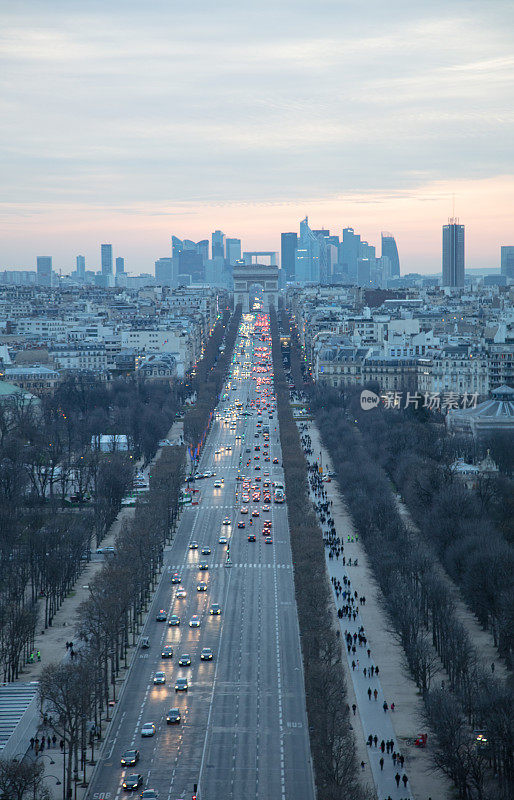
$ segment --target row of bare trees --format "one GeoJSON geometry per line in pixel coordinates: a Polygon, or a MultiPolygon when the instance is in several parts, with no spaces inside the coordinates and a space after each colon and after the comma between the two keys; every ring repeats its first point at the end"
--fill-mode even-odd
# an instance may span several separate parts
{"type": "Polygon", "coordinates": [[[351,797],[357,800],[365,796],[359,783],[354,736],[350,721],[347,691],[343,669],[341,643],[337,634],[325,562],[323,539],[308,493],[307,466],[289,401],[289,392],[282,362],[276,314],[272,309],[271,324],[275,385],[287,498],[294,570],[295,590],[301,637],[308,719],[317,790],[319,800],[334,800],[341,797],[351,797]]]}
{"type": "Polygon", "coordinates": [[[163,448],[160,458],[151,470],[149,493],[137,503],[133,520],[127,521],[117,536],[115,552],[89,584],[89,597],[79,606],[77,628],[80,644],[73,657],[61,663],[49,665],[43,671],[39,687],[41,707],[55,733],[64,741],[68,758],[66,772],[66,797],[71,797],[72,782],[85,767],[85,754],[93,724],[96,738],[101,736],[103,715],[111,701],[116,701],[117,682],[122,669],[126,668],[129,647],[135,645],[148,604],[162,568],[164,547],[172,537],[178,514],[180,489],[184,479],[184,446],[163,448]]]}
{"type": "Polygon", "coordinates": [[[12,403],[0,405],[0,670],[4,681],[16,680],[24,663],[32,659],[36,626],[48,627],[89,558],[90,548],[100,543],[120,510],[122,499],[132,485],[136,456],[149,457],[174,420],[180,404],[182,389],[133,379],[119,379],[107,385],[91,377],[78,376],[65,381],[53,397],[46,397],[41,404],[27,403],[24,398],[14,397],[12,403]],[[92,444],[101,433],[127,435],[131,452],[100,452],[92,444]]]}
{"type": "Polygon", "coordinates": [[[232,315],[227,311],[217,323],[207,343],[203,357],[198,364],[195,377],[192,383],[197,399],[194,407],[190,408],[186,414],[184,421],[184,438],[193,449],[201,443],[209,424],[210,415],[220,398],[220,394],[227,375],[241,317],[241,305],[238,304],[232,315]],[[223,344],[225,349],[220,350],[223,344]]]}
{"type": "Polygon", "coordinates": [[[399,491],[424,539],[430,542],[447,572],[460,588],[464,599],[483,627],[490,630],[500,654],[510,666],[514,666],[514,481],[505,475],[490,472],[474,477],[472,488],[464,482],[454,467],[456,456],[468,457],[474,443],[468,439],[448,435],[444,424],[439,423],[423,410],[387,410],[381,407],[370,413],[360,410],[359,399],[355,390],[347,390],[342,399],[342,410],[357,421],[369,453],[385,470],[399,491]]]}
{"type": "MultiPolygon", "coordinates": [[[[513,697],[512,690],[483,667],[465,629],[457,617],[452,592],[445,577],[437,567],[437,559],[429,544],[406,527],[399,512],[389,479],[374,453],[370,453],[367,440],[360,431],[360,417],[348,412],[340,393],[325,386],[301,385],[310,394],[310,404],[323,440],[329,452],[354,523],[362,538],[394,629],[403,647],[406,662],[423,696],[428,724],[436,736],[435,761],[454,783],[461,799],[509,798],[514,778],[513,746],[514,742],[513,697]],[[442,666],[449,677],[444,686],[436,689],[432,680],[442,666]],[[476,738],[481,731],[487,740],[476,738]]],[[[295,372],[300,370],[300,352],[295,341],[292,348],[292,362],[296,361],[295,372]]]]}

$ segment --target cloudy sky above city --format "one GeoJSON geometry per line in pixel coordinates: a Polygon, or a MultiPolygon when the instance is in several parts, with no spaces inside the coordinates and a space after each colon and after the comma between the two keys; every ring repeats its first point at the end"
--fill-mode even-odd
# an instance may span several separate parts
{"type": "Polygon", "coordinates": [[[76,253],[85,253],[89,268],[99,268],[99,242],[113,242],[115,255],[124,255],[128,272],[153,271],[154,259],[169,254],[171,234],[199,240],[218,227],[231,236],[242,236],[245,249],[279,249],[280,232],[295,229],[307,213],[313,227],[329,227],[335,234],[349,224],[375,245],[384,229],[396,234],[403,271],[435,272],[440,269],[441,226],[453,212],[466,224],[467,267],[498,267],[500,244],[514,244],[514,90],[514,5],[511,0],[429,0],[310,0],[212,1],[68,0],[10,0],[0,15],[0,50],[2,178],[0,268],[34,268],[36,254],[54,255],[54,268],[71,269],[76,253]]]}

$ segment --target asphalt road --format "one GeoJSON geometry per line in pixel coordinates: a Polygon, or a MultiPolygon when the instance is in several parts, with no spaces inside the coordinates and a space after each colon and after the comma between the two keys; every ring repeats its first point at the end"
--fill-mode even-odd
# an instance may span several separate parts
{"type": "MultiPolygon", "coordinates": [[[[249,516],[241,517],[241,483],[236,481],[237,471],[254,479],[269,470],[271,480],[283,480],[276,414],[270,418],[270,463],[264,463],[262,430],[256,439],[257,414],[236,420],[233,431],[223,418],[228,407],[238,400],[245,406],[248,398],[255,398],[255,381],[239,374],[230,380],[229,399],[221,402],[203,451],[199,471],[213,470],[217,476],[194,483],[200,491],[200,505],[185,507],[174,542],[165,552],[165,568],[143,634],[150,637],[150,648],[137,653],[87,800],[112,800],[126,794],[122,788],[123,777],[132,772],[142,773],[145,788],[155,788],[160,800],[191,797],[194,784],[198,784],[198,800],[239,800],[245,798],[312,800],[315,796],[311,763],[286,505],[271,504],[270,513],[262,513],[262,501],[247,505],[261,510],[250,529],[249,516]],[[121,753],[132,747],[140,750],[140,760],[135,769],[120,768],[121,753]],[[181,618],[179,628],[154,619],[160,608],[181,618]],[[166,725],[166,713],[177,705],[183,714],[180,725],[166,725]],[[266,544],[261,533],[264,518],[272,519],[273,545],[266,544]],[[142,739],[140,729],[145,722],[153,722],[157,729],[154,737],[142,739]],[[189,678],[188,693],[174,693],[176,677],[189,678]],[[166,686],[154,686],[152,678],[157,670],[166,671],[166,686]],[[161,659],[161,648],[166,642],[174,646],[174,659],[161,659]],[[226,566],[227,548],[217,540],[223,535],[230,539],[231,568],[226,566]],[[211,647],[215,658],[210,662],[199,661],[203,647],[211,647]],[[191,668],[177,665],[181,653],[191,654],[191,668]],[[200,615],[200,628],[192,629],[188,624],[192,614],[200,615]],[[210,603],[220,603],[222,615],[209,615],[210,603]],[[173,572],[181,574],[181,585],[170,585],[173,572]],[[207,581],[207,592],[197,592],[198,580],[207,581]],[[186,598],[176,598],[177,588],[186,588],[186,598]],[[256,543],[247,542],[249,529],[256,533],[256,543]],[[197,568],[202,560],[210,565],[205,573],[197,568]],[[201,547],[211,547],[211,555],[201,556],[201,547]],[[214,489],[215,479],[224,478],[223,487],[214,489]],[[246,519],[246,529],[237,529],[239,519],[246,519]],[[261,447],[259,460],[254,460],[256,443],[261,447]],[[199,542],[199,550],[189,550],[191,541],[199,542]],[[229,444],[233,451],[214,454],[229,444]],[[224,517],[229,517],[231,525],[223,525],[224,517]]],[[[237,339],[235,353],[244,344],[247,354],[240,361],[251,361],[252,339],[237,339]]],[[[265,412],[262,425],[269,424],[265,412]]]]}

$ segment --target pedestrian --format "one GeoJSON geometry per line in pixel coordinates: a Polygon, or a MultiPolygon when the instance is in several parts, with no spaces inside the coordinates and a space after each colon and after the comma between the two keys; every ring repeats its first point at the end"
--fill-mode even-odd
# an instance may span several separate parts
{"type": "Polygon", "coordinates": [[[51,739],[49,735],[47,738],[47,749],[50,748],[51,744],[51,739]]]}
{"type": "Polygon", "coordinates": [[[373,741],[373,736],[371,733],[368,737],[367,743],[371,748],[373,741]]]}
{"type": "Polygon", "coordinates": [[[361,761],[361,769],[364,770],[365,768],[365,762],[363,761],[361,761]]]}
{"type": "Polygon", "coordinates": [[[396,766],[397,754],[395,750],[392,755],[392,758],[394,766],[396,766]]]}
{"type": "Polygon", "coordinates": [[[375,689],[374,692],[373,691],[375,701],[377,701],[378,693],[377,689],[375,689]]]}
{"type": "Polygon", "coordinates": [[[493,663],[495,662],[491,663],[491,670],[493,674],[495,670],[495,663],[493,663]]]}
{"type": "Polygon", "coordinates": [[[394,702],[392,703],[391,704],[391,711],[394,712],[395,710],[395,706],[394,702]]]}
{"type": "Polygon", "coordinates": [[[375,673],[378,677],[379,671],[379,669],[377,665],[375,668],[375,673]]]}
{"type": "Polygon", "coordinates": [[[40,662],[41,660],[41,654],[39,649],[37,652],[37,661],[40,662]]]}
{"type": "Polygon", "coordinates": [[[371,652],[369,648],[367,651],[368,658],[370,658],[371,652]]]}
{"type": "Polygon", "coordinates": [[[388,709],[388,705],[386,701],[384,701],[383,706],[384,713],[386,713],[388,709]]]}
{"type": "Polygon", "coordinates": [[[30,748],[33,749],[34,747],[35,740],[34,737],[31,737],[30,740],[30,748]]]}
{"type": "Polygon", "coordinates": [[[365,677],[367,677],[367,670],[365,666],[363,669],[364,678],[365,677]]]}
{"type": "Polygon", "coordinates": [[[405,773],[402,778],[403,783],[405,788],[407,787],[408,779],[405,773]]]}
{"type": "Polygon", "coordinates": [[[381,752],[384,753],[385,749],[385,742],[386,741],[382,740],[380,746],[381,752]]]}
{"type": "Polygon", "coordinates": [[[62,753],[64,750],[64,742],[61,738],[60,743],[60,749],[62,753]]]}
{"type": "Polygon", "coordinates": [[[352,709],[354,717],[356,714],[356,704],[352,704],[352,709]]]}
{"type": "Polygon", "coordinates": [[[381,757],[379,762],[380,764],[381,771],[383,771],[384,763],[384,759],[385,758],[381,757]]]}
{"type": "Polygon", "coordinates": [[[356,664],[354,660],[353,659],[351,664],[352,668],[352,671],[354,671],[356,666],[356,664]]]}
{"type": "Polygon", "coordinates": [[[400,774],[397,772],[395,776],[395,780],[397,785],[398,788],[401,778],[400,774]]]}
{"type": "Polygon", "coordinates": [[[399,754],[399,759],[402,770],[404,766],[404,761],[405,759],[402,753],[400,756],[399,754]]]}
{"type": "Polygon", "coordinates": [[[372,692],[371,687],[368,687],[368,696],[369,700],[371,700],[372,692]]]}
{"type": "Polygon", "coordinates": [[[52,743],[54,748],[56,745],[56,741],[57,741],[55,733],[52,737],[52,743]]]}

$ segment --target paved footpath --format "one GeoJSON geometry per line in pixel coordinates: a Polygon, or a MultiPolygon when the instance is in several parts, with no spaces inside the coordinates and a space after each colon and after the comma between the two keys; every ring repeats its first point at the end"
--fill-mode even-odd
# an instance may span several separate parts
{"type": "MultiPolygon", "coordinates": [[[[350,701],[350,705],[356,704],[365,743],[370,735],[377,738],[370,747],[366,744],[367,758],[379,800],[430,800],[444,800],[452,795],[450,787],[444,776],[434,772],[428,750],[414,747],[414,739],[424,731],[421,721],[422,702],[416,686],[405,671],[401,648],[390,631],[388,619],[380,604],[380,593],[368,566],[365,551],[355,534],[351,520],[340,496],[337,482],[323,483],[327,500],[333,504],[330,510],[336,527],[336,533],[344,547],[344,553],[338,557],[329,558],[329,547],[326,548],[326,560],[337,609],[350,603],[341,593],[337,598],[333,579],[341,584],[343,592],[357,593],[353,608],[358,608],[355,620],[346,616],[338,620],[347,658],[347,664],[355,699],[350,701]],[[360,632],[366,636],[366,644],[355,641],[355,651],[348,652],[346,637],[360,632]],[[380,751],[382,742],[393,741],[393,747],[390,753],[380,751]],[[404,756],[404,769],[393,758],[393,752],[404,756]],[[362,606],[357,599],[364,595],[367,601],[362,606]],[[357,557],[359,566],[349,566],[349,559],[354,564],[357,557]],[[402,779],[405,774],[408,780],[405,786],[402,779]],[[369,671],[372,666],[374,674],[371,678],[369,671]],[[384,711],[383,702],[387,702],[388,708],[384,711]],[[379,678],[374,672],[379,666],[379,678]],[[395,703],[395,710],[391,711],[391,703],[395,703]],[[395,783],[398,774],[399,786],[395,783]]],[[[313,454],[310,464],[321,454],[325,472],[333,469],[328,453],[321,444],[317,428],[311,422],[305,432],[311,437],[313,454]]],[[[358,741],[357,749],[361,760],[362,743],[358,741]]],[[[311,495],[315,504],[322,497],[311,495]]]]}

